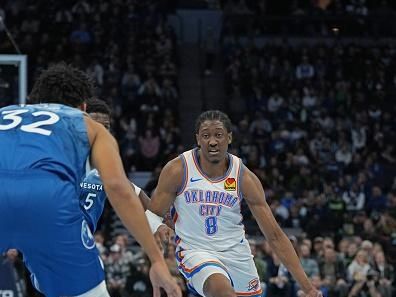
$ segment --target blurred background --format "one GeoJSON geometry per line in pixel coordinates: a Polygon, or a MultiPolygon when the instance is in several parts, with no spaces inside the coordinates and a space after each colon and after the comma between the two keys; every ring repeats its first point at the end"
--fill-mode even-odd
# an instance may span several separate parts
{"type": "MultiPolygon", "coordinates": [[[[95,79],[97,96],[112,105],[112,130],[119,143],[125,169],[131,179],[150,195],[156,185],[160,170],[167,161],[194,146],[194,120],[205,109],[219,109],[229,114],[233,122],[234,141],[229,151],[241,157],[246,165],[260,178],[273,213],[292,241],[307,274],[326,297],[378,296],[389,297],[396,296],[394,285],[396,258],[396,154],[395,147],[396,119],[396,2],[383,0],[178,0],[72,0],[68,1],[40,0],[0,0],[0,54],[18,54],[13,38],[21,54],[27,56],[27,92],[39,73],[53,63],[65,61],[89,73],[95,79]]],[[[95,236],[105,264],[108,287],[112,297],[151,296],[148,260],[108,205],[95,236]]],[[[298,287],[271,250],[245,205],[243,209],[244,222],[264,291],[264,296],[293,297],[298,295],[298,287]]],[[[13,249],[0,258],[0,289],[16,296],[42,296],[32,288],[20,254],[13,249]]],[[[20,64],[0,63],[0,107],[18,102],[20,64]]],[[[164,250],[168,265],[186,296],[190,296],[176,266],[174,246],[171,242],[164,250]]]]}

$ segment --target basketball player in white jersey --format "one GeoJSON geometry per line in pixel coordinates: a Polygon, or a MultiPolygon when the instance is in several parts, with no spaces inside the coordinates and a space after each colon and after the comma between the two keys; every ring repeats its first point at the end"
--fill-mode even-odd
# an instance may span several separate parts
{"type": "Polygon", "coordinates": [[[313,297],[323,296],[313,287],[303,270],[292,245],[277,223],[265,199],[263,187],[257,176],[244,166],[239,158],[228,153],[228,145],[232,142],[231,123],[227,115],[219,111],[206,111],[199,116],[196,123],[196,134],[197,148],[186,152],[169,162],[161,172],[158,184],[151,201],[149,209],[159,216],[164,216],[168,209],[173,205],[172,215],[174,219],[177,245],[176,254],[179,270],[187,280],[189,289],[202,296],[211,297],[261,296],[260,283],[243,227],[240,204],[244,198],[272,248],[297,281],[306,296],[313,297]]]}

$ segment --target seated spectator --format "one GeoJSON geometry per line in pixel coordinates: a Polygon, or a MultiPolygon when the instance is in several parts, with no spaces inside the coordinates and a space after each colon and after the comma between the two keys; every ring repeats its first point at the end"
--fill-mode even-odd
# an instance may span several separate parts
{"type": "Polygon", "coordinates": [[[348,281],[352,282],[356,282],[365,281],[367,276],[367,274],[371,267],[370,268],[367,252],[363,250],[359,250],[356,255],[354,259],[351,263],[347,268],[347,277],[348,281]]]}
{"type": "Polygon", "coordinates": [[[300,260],[303,268],[308,277],[317,276],[319,275],[319,267],[317,262],[315,259],[311,258],[309,246],[305,245],[306,244],[301,244],[300,247],[300,255],[301,253],[300,260]]]}
{"type": "Polygon", "coordinates": [[[383,252],[381,251],[382,252],[377,252],[375,255],[374,268],[379,274],[379,280],[380,284],[379,289],[380,292],[382,297],[389,297],[393,296],[394,292],[394,288],[392,288],[392,286],[395,280],[394,268],[386,262],[385,256],[383,252]]]}
{"type": "Polygon", "coordinates": [[[144,134],[144,135],[139,137],[139,151],[142,158],[140,168],[144,170],[152,170],[156,164],[158,160],[158,155],[160,151],[160,139],[158,135],[155,135],[151,129],[147,129],[144,134]]]}
{"type": "Polygon", "coordinates": [[[347,192],[346,190],[342,195],[342,198],[346,204],[346,209],[351,212],[354,212],[359,211],[364,209],[365,203],[365,193],[359,189],[358,185],[355,182],[350,188],[347,192]]]}
{"type": "Polygon", "coordinates": [[[326,247],[323,253],[323,258],[319,261],[320,275],[322,279],[322,283],[329,290],[330,296],[334,295],[339,297],[343,297],[347,296],[348,290],[348,286],[346,280],[345,267],[341,258],[339,258],[334,248],[326,247]]]}
{"type": "Polygon", "coordinates": [[[295,74],[297,79],[301,80],[302,79],[308,79],[313,78],[315,74],[315,70],[312,64],[310,64],[307,56],[303,56],[301,61],[302,61],[296,68],[296,72],[295,74]]]}
{"type": "Polygon", "coordinates": [[[110,254],[105,263],[106,275],[107,284],[110,295],[116,297],[122,297],[125,293],[125,289],[128,278],[131,272],[130,265],[131,263],[122,258],[122,252],[121,247],[117,244],[115,244],[110,247],[110,254]]]}
{"type": "MultiPolygon", "coordinates": [[[[258,274],[259,278],[262,282],[264,282],[265,279],[267,279],[266,272],[267,274],[267,267],[268,263],[262,259],[262,258],[257,255],[257,243],[255,240],[251,239],[248,239],[249,243],[254,262],[257,269],[258,274]]],[[[264,285],[264,283],[262,283],[262,288],[264,285]]]]}
{"type": "Polygon", "coordinates": [[[381,187],[378,186],[374,186],[368,200],[367,199],[366,207],[369,213],[376,212],[382,212],[386,207],[386,197],[383,195],[381,187]]]}
{"type": "Polygon", "coordinates": [[[268,296],[283,297],[291,296],[290,295],[292,288],[290,280],[290,276],[289,274],[278,258],[275,253],[272,253],[272,257],[270,262],[268,263],[267,270],[267,278],[266,282],[267,286],[267,292],[268,296]]]}

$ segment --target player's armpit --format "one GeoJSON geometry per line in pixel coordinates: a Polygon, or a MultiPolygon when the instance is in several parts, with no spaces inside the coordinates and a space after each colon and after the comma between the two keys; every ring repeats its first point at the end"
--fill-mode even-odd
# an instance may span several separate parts
{"type": "Polygon", "coordinates": [[[147,210],[150,203],[150,199],[151,200],[146,193],[142,190],[141,190],[138,197],[139,197],[140,200],[143,206],[144,210],[147,210]]]}
{"type": "Polygon", "coordinates": [[[278,239],[283,233],[275,219],[270,208],[266,202],[264,190],[259,179],[249,169],[245,168],[243,177],[242,182],[242,186],[243,196],[249,207],[259,226],[261,230],[265,235],[267,239],[273,241],[278,239]]]}
{"type": "Polygon", "coordinates": [[[166,164],[162,170],[159,179],[158,184],[151,198],[149,206],[149,210],[158,215],[164,217],[167,212],[174,201],[176,197],[177,191],[182,183],[184,171],[182,162],[180,158],[175,158],[166,164]]]}
{"type": "MultiPolygon", "coordinates": [[[[85,118],[87,126],[88,135],[91,145],[91,160],[92,166],[98,170],[105,187],[110,185],[119,182],[123,184],[130,182],[126,178],[121,160],[117,143],[113,136],[101,125],[89,118],[85,118]]],[[[127,188],[130,188],[129,184],[127,188]]]]}
{"type": "Polygon", "coordinates": [[[304,292],[309,292],[313,288],[301,266],[300,261],[290,241],[283,231],[282,231],[265,199],[265,193],[260,181],[250,170],[245,170],[242,182],[242,189],[244,197],[261,230],[264,234],[273,251],[275,252],[281,261],[287,268],[300,285],[304,292]]]}

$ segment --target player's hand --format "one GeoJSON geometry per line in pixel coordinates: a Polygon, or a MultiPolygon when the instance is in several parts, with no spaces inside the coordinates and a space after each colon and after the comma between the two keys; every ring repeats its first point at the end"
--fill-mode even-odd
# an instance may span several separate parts
{"type": "Polygon", "coordinates": [[[181,292],[179,287],[176,282],[170,274],[170,273],[164,261],[159,262],[154,262],[151,267],[150,272],[150,278],[153,288],[153,297],[160,297],[160,288],[164,289],[168,297],[182,297],[181,292]]]}
{"type": "Polygon", "coordinates": [[[323,296],[322,292],[314,288],[312,288],[309,292],[305,293],[301,290],[298,291],[297,296],[300,297],[323,297],[323,296]]]}
{"type": "Polygon", "coordinates": [[[157,230],[154,234],[154,237],[158,243],[159,241],[163,246],[167,246],[171,239],[174,234],[174,231],[166,225],[164,224],[163,224],[159,226],[157,230]]]}

